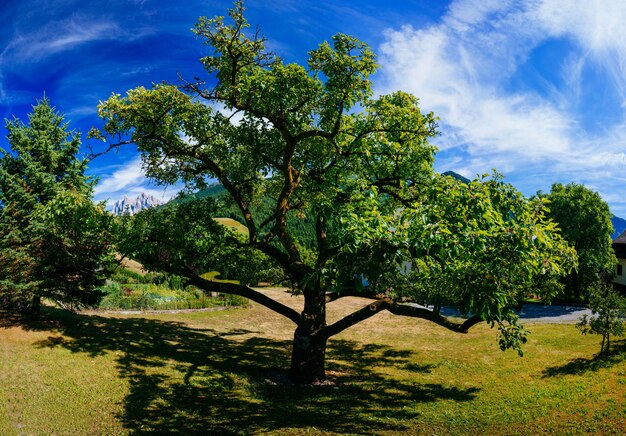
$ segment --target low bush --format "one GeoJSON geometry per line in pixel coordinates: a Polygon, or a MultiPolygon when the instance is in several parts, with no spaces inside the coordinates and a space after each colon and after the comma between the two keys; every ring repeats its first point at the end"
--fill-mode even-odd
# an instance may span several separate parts
{"type": "Polygon", "coordinates": [[[156,273],[149,273],[144,276],[128,270],[118,268],[110,281],[100,289],[104,296],[98,308],[108,310],[166,310],[199,309],[220,306],[248,306],[248,300],[240,296],[223,294],[215,297],[205,295],[201,290],[191,286],[184,287],[184,279],[178,276],[156,273]]]}
{"type": "Polygon", "coordinates": [[[248,306],[250,301],[246,298],[238,295],[228,294],[220,294],[217,298],[221,303],[221,305],[226,306],[248,306]]]}

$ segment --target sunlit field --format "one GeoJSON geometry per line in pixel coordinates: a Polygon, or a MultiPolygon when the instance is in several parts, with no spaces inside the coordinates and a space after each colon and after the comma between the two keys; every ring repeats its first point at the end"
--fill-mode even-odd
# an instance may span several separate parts
{"type": "MultiPolygon", "coordinates": [[[[523,357],[499,350],[493,329],[481,324],[465,335],[455,334],[422,320],[401,318],[384,312],[329,340],[327,371],[329,381],[311,386],[291,385],[286,377],[293,329],[291,322],[254,303],[250,308],[228,308],[221,311],[135,315],[71,314],[48,307],[40,321],[21,320],[0,312],[0,435],[43,434],[123,434],[136,432],[318,434],[491,434],[584,433],[624,434],[626,430],[626,347],[623,341],[616,344],[623,352],[603,359],[593,359],[599,348],[599,337],[582,336],[573,325],[526,325],[532,332],[523,357]]],[[[329,322],[366,303],[364,299],[346,298],[329,304],[329,322]]],[[[265,291],[296,308],[302,301],[275,288],[265,291]]]]}

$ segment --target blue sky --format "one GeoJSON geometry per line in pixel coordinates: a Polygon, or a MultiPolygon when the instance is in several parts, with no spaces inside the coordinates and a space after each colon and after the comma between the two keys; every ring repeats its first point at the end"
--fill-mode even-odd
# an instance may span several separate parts
{"type": "MultiPolygon", "coordinates": [[[[247,0],[247,17],[253,26],[258,25],[272,50],[289,62],[306,62],[306,52],[338,32],[354,35],[370,44],[379,57],[380,69],[374,77],[375,92],[385,93],[401,89],[419,96],[422,108],[439,116],[441,135],[434,141],[440,150],[435,165],[437,171],[454,170],[468,177],[497,170],[526,195],[549,190],[552,183],[580,182],[600,193],[616,215],[626,217],[626,196],[622,187],[626,179],[626,27],[626,3],[621,0],[555,0],[509,1],[497,0],[413,1],[247,0]]],[[[99,101],[134,87],[164,81],[176,83],[178,73],[190,78],[204,73],[198,61],[206,50],[190,31],[199,16],[225,15],[232,2],[220,0],[117,0],[23,0],[0,4],[0,113],[5,118],[25,118],[34,102],[45,94],[66,117],[72,127],[83,132],[101,124],[95,113],[99,101]]],[[[176,190],[150,185],[141,172],[140,163],[132,147],[94,160],[89,171],[100,178],[95,198],[113,200],[143,192],[169,198],[176,190]]],[[[5,131],[0,142],[6,148],[5,131]]]]}

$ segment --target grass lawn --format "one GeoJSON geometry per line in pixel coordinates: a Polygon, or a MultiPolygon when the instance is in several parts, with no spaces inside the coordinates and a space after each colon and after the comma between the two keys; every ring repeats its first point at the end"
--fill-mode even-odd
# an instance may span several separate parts
{"type": "MultiPolygon", "coordinates": [[[[131,316],[92,314],[73,315],[50,308],[41,320],[24,323],[0,312],[0,434],[123,434],[139,432],[175,433],[366,434],[494,434],[581,433],[626,434],[626,343],[617,343],[625,353],[601,360],[592,359],[599,348],[599,338],[581,336],[572,325],[527,325],[532,333],[523,358],[498,349],[494,331],[481,324],[465,335],[455,334],[424,321],[380,314],[329,340],[327,368],[332,383],[304,387],[286,384],[283,371],[288,365],[293,327],[291,322],[253,303],[252,308],[207,312],[131,316]]],[[[363,300],[348,298],[329,304],[329,322],[364,304],[363,300]]],[[[302,301],[274,289],[264,290],[296,308],[302,301]]]]}

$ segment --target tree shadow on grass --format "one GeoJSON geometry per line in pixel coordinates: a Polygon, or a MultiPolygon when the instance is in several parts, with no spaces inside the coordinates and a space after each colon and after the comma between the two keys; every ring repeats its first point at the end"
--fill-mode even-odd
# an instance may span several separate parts
{"type": "Polygon", "coordinates": [[[598,354],[591,359],[583,358],[576,358],[565,364],[560,366],[550,367],[543,371],[543,378],[567,375],[580,375],[590,371],[597,371],[603,368],[609,368],[626,360],[626,340],[613,341],[610,353],[606,354],[598,354]]]}
{"type": "Polygon", "coordinates": [[[413,406],[417,403],[442,400],[469,401],[475,397],[478,388],[463,389],[389,378],[376,371],[377,367],[391,367],[426,374],[434,367],[416,364],[410,359],[412,351],[393,349],[383,345],[366,345],[346,340],[331,340],[329,344],[329,373],[333,382],[310,386],[294,385],[288,382],[283,369],[288,364],[291,342],[251,336],[257,332],[235,330],[224,333],[206,329],[193,329],[182,323],[142,318],[112,318],[93,315],[77,315],[49,309],[44,317],[24,325],[27,329],[51,331],[53,335],[35,345],[41,347],[63,347],[74,352],[97,356],[112,352],[121,378],[128,380],[130,387],[119,419],[130,432],[163,433],[208,433],[241,434],[298,429],[344,433],[402,432],[407,429],[403,422],[420,418],[413,406]]]}
{"type": "Polygon", "coordinates": [[[24,314],[16,312],[4,310],[0,309],[0,328],[9,328],[17,326],[28,326],[37,321],[37,318],[24,314]]]}

